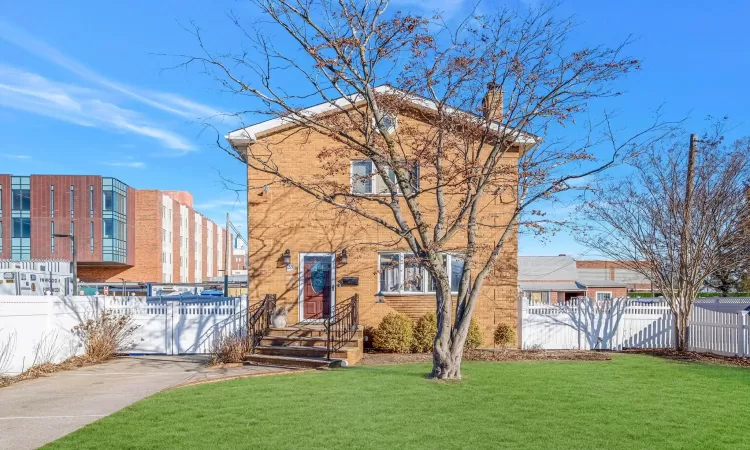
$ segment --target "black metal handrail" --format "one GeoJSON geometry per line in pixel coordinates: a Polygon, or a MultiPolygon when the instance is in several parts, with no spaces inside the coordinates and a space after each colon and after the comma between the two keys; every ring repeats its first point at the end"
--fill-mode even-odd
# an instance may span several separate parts
{"type": "Polygon", "coordinates": [[[259,345],[261,340],[268,332],[270,328],[271,320],[272,315],[276,307],[276,296],[273,294],[266,294],[263,300],[257,304],[257,308],[250,314],[248,322],[248,331],[249,347],[250,353],[255,353],[255,349],[259,345]]]}
{"type": "Polygon", "coordinates": [[[331,360],[331,353],[340,349],[355,336],[359,325],[358,298],[358,293],[341,302],[337,302],[332,315],[326,318],[324,322],[327,335],[327,359],[331,360]]]}

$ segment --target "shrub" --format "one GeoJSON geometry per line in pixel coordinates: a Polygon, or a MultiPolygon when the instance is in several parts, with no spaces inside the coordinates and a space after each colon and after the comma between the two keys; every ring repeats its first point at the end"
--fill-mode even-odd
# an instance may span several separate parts
{"type": "Polygon", "coordinates": [[[397,353],[407,353],[411,350],[413,337],[413,323],[407,316],[397,313],[391,313],[385,316],[374,333],[373,340],[373,346],[379,350],[397,353]]]}
{"type": "Polygon", "coordinates": [[[435,312],[429,312],[420,317],[415,325],[413,337],[412,351],[418,353],[428,352],[432,350],[435,337],[437,333],[437,318],[435,312]]]}
{"type": "Polygon", "coordinates": [[[474,318],[472,318],[470,324],[467,337],[463,347],[466,349],[473,349],[477,348],[481,346],[483,342],[483,338],[481,330],[478,324],[474,318]]]}
{"type": "Polygon", "coordinates": [[[134,344],[130,341],[138,326],[134,324],[131,314],[116,314],[112,311],[105,311],[95,319],[90,319],[75,326],[71,331],[83,340],[85,356],[93,363],[104,361],[115,355],[118,351],[134,344]]]}
{"type": "Polygon", "coordinates": [[[516,340],[516,336],[515,331],[512,327],[506,324],[501,323],[497,327],[494,333],[494,343],[502,348],[507,348],[514,345],[516,340]]]}
{"type": "Polygon", "coordinates": [[[246,337],[239,334],[231,333],[222,333],[213,340],[210,350],[210,364],[213,365],[231,363],[237,363],[242,362],[245,355],[249,352],[250,348],[249,341],[246,337]]]}

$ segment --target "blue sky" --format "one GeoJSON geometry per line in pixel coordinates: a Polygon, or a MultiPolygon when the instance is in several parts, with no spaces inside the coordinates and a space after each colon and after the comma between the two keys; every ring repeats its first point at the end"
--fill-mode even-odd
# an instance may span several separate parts
{"type": "MultiPolygon", "coordinates": [[[[59,2],[31,0],[4,4],[0,19],[0,173],[29,174],[47,173],[116,175],[135,188],[179,189],[193,192],[197,209],[220,223],[228,211],[237,226],[244,230],[244,200],[226,188],[222,178],[243,182],[243,166],[215,148],[213,132],[204,132],[195,119],[219,112],[242,110],[240,101],[220,91],[217,85],[194,71],[164,70],[174,64],[174,60],[156,54],[196,53],[195,41],[179,26],[195,20],[214,43],[231,49],[234,37],[225,14],[230,9],[253,16],[244,1],[191,2],[174,0],[113,2],[86,1],[59,2]]],[[[746,18],[750,16],[750,2],[644,1],[613,2],[580,0],[562,3],[558,15],[575,15],[580,24],[571,44],[616,44],[631,35],[636,39],[628,53],[643,61],[643,69],[619,84],[625,95],[597,105],[594,110],[618,111],[616,125],[624,133],[642,128],[661,104],[668,119],[690,117],[686,125],[695,132],[704,130],[706,115],[728,116],[734,126],[731,137],[750,135],[747,81],[750,65],[746,18]]],[[[520,254],[533,255],[566,253],[591,259],[597,255],[582,248],[565,232],[543,242],[530,236],[521,237],[520,254]]],[[[438,7],[450,19],[460,18],[475,2],[456,0],[398,0],[394,7],[427,13],[438,7]]],[[[520,9],[536,2],[512,0],[505,2],[488,2],[483,6],[506,5],[520,9]]],[[[235,128],[236,122],[215,119],[214,125],[223,132],[235,128]]]]}

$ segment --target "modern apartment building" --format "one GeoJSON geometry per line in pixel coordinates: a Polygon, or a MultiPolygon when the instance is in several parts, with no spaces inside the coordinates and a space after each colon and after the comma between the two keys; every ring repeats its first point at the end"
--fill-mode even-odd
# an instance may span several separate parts
{"type": "Polygon", "coordinates": [[[142,282],[199,282],[223,274],[226,231],[194,210],[191,193],[183,191],[137,190],[114,178],[95,176],[39,175],[23,176],[0,175],[0,259],[72,259],[71,240],[52,236],[61,233],[74,235],[79,265],[79,278],[85,282],[137,281],[142,282]]]}
{"type": "Polygon", "coordinates": [[[26,176],[0,175],[0,259],[26,260],[57,259],[72,259],[73,240],[54,236],[54,234],[70,234],[75,236],[75,244],[80,267],[109,267],[115,270],[123,270],[135,264],[135,223],[128,220],[129,211],[134,210],[135,200],[134,190],[115,178],[96,176],[37,175],[26,176]]]}

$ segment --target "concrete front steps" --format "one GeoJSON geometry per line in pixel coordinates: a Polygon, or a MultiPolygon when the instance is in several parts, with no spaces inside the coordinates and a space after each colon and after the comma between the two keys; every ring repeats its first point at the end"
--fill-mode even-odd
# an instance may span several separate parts
{"type": "Polygon", "coordinates": [[[331,360],[327,360],[327,337],[325,329],[322,325],[299,324],[301,325],[281,328],[272,328],[261,340],[254,353],[246,356],[245,361],[260,364],[266,364],[290,367],[319,368],[332,367],[340,365],[345,361],[347,365],[353,365],[361,360],[363,352],[363,329],[359,327],[353,338],[341,348],[331,353],[331,360]]]}

